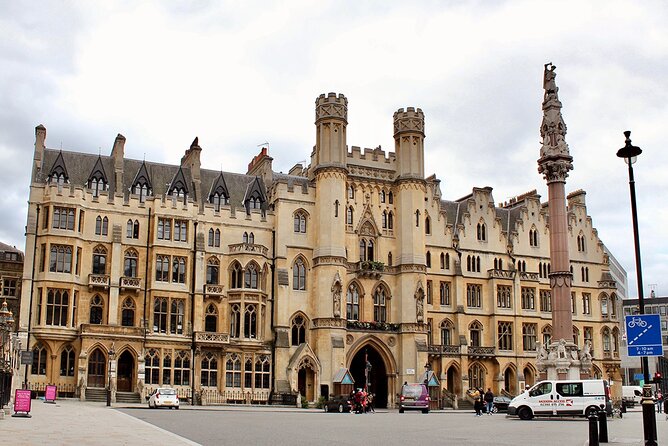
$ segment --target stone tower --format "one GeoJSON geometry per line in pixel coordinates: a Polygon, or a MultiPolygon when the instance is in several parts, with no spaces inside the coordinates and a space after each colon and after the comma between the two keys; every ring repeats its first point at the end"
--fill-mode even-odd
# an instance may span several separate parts
{"type": "MultiPolygon", "coordinates": [[[[394,316],[404,324],[416,323],[416,332],[426,333],[423,323],[427,322],[424,314],[426,289],[425,242],[425,208],[426,182],[424,178],[424,115],[421,109],[409,107],[405,110],[400,108],[394,115],[394,134],[397,165],[396,189],[397,231],[398,264],[400,271],[397,281],[397,304],[394,309],[400,313],[394,316]]],[[[419,334],[403,334],[401,338],[403,352],[409,355],[415,352],[418,366],[427,360],[426,336],[419,334]]],[[[401,376],[400,381],[415,379],[411,376],[401,376]]]]}
{"type": "Polygon", "coordinates": [[[346,278],[345,197],[347,175],[346,160],[347,153],[346,138],[347,114],[347,100],[343,94],[328,93],[320,95],[316,100],[316,144],[312,159],[312,174],[316,185],[315,226],[318,230],[315,239],[313,257],[313,267],[316,289],[321,291],[319,295],[313,296],[314,324],[322,328],[317,331],[315,346],[316,351],[331,351],[331,360],[323,362],[323,377],[331,377],[345,361],[344,341],[346,324],[344,279],[346,278]]]}

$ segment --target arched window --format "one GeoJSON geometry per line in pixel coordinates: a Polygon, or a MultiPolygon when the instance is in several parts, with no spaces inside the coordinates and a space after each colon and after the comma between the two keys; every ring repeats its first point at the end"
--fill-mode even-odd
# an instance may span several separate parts
{"type": "Polygon", "coordinates": [[[347,195],[348,199],[354,199],[354,190],[352,186],[353,185],[349,185],[347,189],[347,195]]]}
{"type": "Polygon", "coordinates": [[[455,345],[453,341],[453,337],[454,325],[449,319],[446,319],[441,322],[440,327],[441,345],[455,345]]]}
{"type": "Polygon", "coordinates": [[[126,238],[133,238],[133,221],[130,219],[129,219],[126,224],[126,238]]]}
{"type": "Polygon", "coordinates": [[[578,328],[575,326],[573,326],[573,343],[577,346],[579,346],[579,337],[580,333],[578,328]]]}
{"type": "Polygon", "coordinates": [[[481,389],[485,387],[485,369],[478,363],[473,363],[469,368],[469,387],[474,388],[481,389]]]}
{"type": "Polygon", "coordinates": [[[536,228],[532,227],[529,232],[529,242],[530,246],[535,247],[539,246],[538,245],[538,232],[536,228]]]}
{"type": "Polygon", "coordinates": [[[383,286],[379,286],[374,293],[373,297],[374,303],[374,321],[379,322],[387,322],[387,301],[386,291],[383,286]]]}
{"type": "Polygon", "coordinates": [[[609,353],[611,350],[611,341],[610,330],[608,327],[604,327],[602,331],[602,333],[603,351],[609,353]]]}
{"type": "Polygon", "coordinates": [[[295,233],[306,233],[306,215],[301,211],[297,212],[296,211],[293,218],[294,222],[293,228],[295,233]]]}
{"type": "Polygon", "coordinates": [[[431,221],[429,216],[426,216],[425,219],[425,234],[427,235],[431,235],[431,221]]]}
{"type": "Polygon", "coordinates": [[[101,235],[102,231],[102,217],[98,215],[96,218],[95,230],[95,234],[97,235],[101,235]]]}
{"type": "Polygon", "coordinates": [[[241,267],[238,262],[234,262],[230,270],[230,288],[236,289],[237,288],[242,288],[243,280],[243,272],[241,267]]]}
{"type": "Polygon", "coordinates": [[[172,363],[171,356],[167,353],[163,358],[163,369],[162,384],[165,385],[170,385],[172,381],[171,379],[172,363]]]}
{"type": "Polygon", "coordinates": [[[94,177],[90,179],[89,184],[88,186],[92,193],[93,197],[97,197],[101,194],[100,193],[107,190],[107,186],[103,178],[100,178],[94,177]]]}
{"type": "Polygon", "coordinates": [[[384,190],[381,190],[379,196],[381,204],[386,202],[386,194],[384,190]]]}
{"type": "Polygon", "coordinates": [[[225,386],[229,388],[241,388],[241,360],[238,354],[232,354],[228,356],[226,362],[226,377],[225,386]]]}
{"type": "Polygon", "coordinates": [[[615,356],[619,355],[619,331],[617,327],[614,327],[612,331],[612,349],[615,356]]]}
{"type": "Polygon", "coordinates": [[[306,268],[303,260],[300,256],[295,261],[293,265],[293,290],[306,290],[306,268]]]}
{"type": "Polygon", "coordinates": [[[445,255],[446,254],[442,253],[440,255],[440,269],[445,269],[445,255]]]}
{"type": "Polygon", "coordinates": [[[471,271],[472,270],[471,267],[471,256],[469,255],[467,255],[467,271],[471,271]]]}
{"type": "Polygon", "coordinates": [[[446,269],[450,269],[450,258],[449,253],[446,253],[445,256],[445,267],[446,269]]]}
{"type": "Polygon", "coordinates": [[[240,306],[237,304],[233,304],[230,309],[230,337],[235,338],[240,338],[240,327],[241,323],[240,316],[240,306]]]}
{"type": "Polygon", "coordinates": [[[543,345],[547,347],[551,344],[552,340],[552,327],[549,325],[547,325],[543,327],[542,332],[542,339],[543,345]]]}
{"type": "Polygon", "coordinates": [[[416,227],[419,227],[420,219],[420,211],[418,210],[417,209],[415,213],[416,219],[416,227]]]}
{"type": "Polygon", "coordinates": [[[244,288],[258,289],[258,274],[257,267],[253,262],[246,267],[244,274],[244,288]]]}
{"type": "Polygon", "coordinates": [[[92,273],[102,275],[106,274],[106,261],[107,251],[105,247],[99,245],[94,248],[93,255],[92,269],[92,273]]]}
{"type": "Polygon", "coordinates": [[[160,384],[159,380],[160,364],[160,360],[158,351],[154,349],[149,349],[145,357],[145,384],[160,384]]]}
{"type": "Polygon", "coordinates": [[[477,240],[482,241],[486,241],[486,227],[485,223],[481,222],[477,224],[477,240]]]}
{"type": "Polygon", "coordinates": [[[427,268],[431,268],[431,253],[428,251],[427,250],[426,257],[426,266],[427,268]]]}
{"type": "Polygon", "coordinates": [[[393,230],[393,213],[391,210],[388,215],[388,230],[393,230]]]}
{"type": "Polygon", "coordinates": [[[388,200],[389,204],[393,204],[393,193],[390,191],[388,194],[388,200]]]}
{"type": "Polygon", "coordinates": [[[106,236],[107,234],[108,236],[108,225],[109,221],[107,217],[105,216],[102,221],[102,235],[106,236]]]}
{"type": "Polygon", "coordinates": [[[214,245],[214,229],[212,228],[210,228],[208,234],[208,245],[209,247],[213,247],[214,245]]]}
{"type": "Polygon", "coordinates": [[[175,356],[174,365],[174,385],[183,385],[185,386],[190,385],[190,355],[188,351],[181,350],[177,352],[175,356]]]}
{"type": "Polygon", "coordinates": [[[136,250],[132,249],[125,250],[124,259],[124,276],[133,278],[137,276],[138,254],[136,250]]]}
{"type": "Polygon", "coordinates": [[[31,375],[46,375],[46,370],[47,350],[43,345],[39,344],[33,348],[33,359],[31,369],[31,375]]]}
{"type": "Polygon", "coordinates": [[[352,206],[350,206],[346,208],[346,224],[350,226],[353,224],[353,210],[352,206]]]}
{"type": "Polygon", "coordinates": [[[291,346],[298,346],[301,344],[306,342],[306,322],[304,316],[297,314],[293,319],[291,325],[291,346]]]}
{"type": "Polygon", "coordinates": [[[214,241],[214,246],[216,247],[220,247],[221,239],[221,233],[219,229],[217,229],[215,230],[214,241]]]}
{"type": "Polygon", "coordinates": [[[382,214],[382,229],[387,229],[387,211],[383,211],[382,214]]]}
{"type": "Polygon", "coordinates": [[[389,251],[388,256],[387,262],[388,266],[392,266],[393,262],[393,259],[391,251],[390,253],[389,251]]]}
{"type": "Polygon", "coordinates": [[[242,238],[243,243],[249,243],[248,233],[246,232],[244,232],[242,238]]]}
{"type": "Polygon", "coordinates": [[[351,284],[348,289],[346,299],[346,316],[348,320],[359,320],[360,310],[360,295],[358,287],[354,284],[351,284]]]}
{"type": "Polygon", "coordinates": [[[175,334],[183,334],[184,314],[184,309],[185,307],[183,299],[172,299],[170,309],[170,333],[175,334]]]}
{"type": "Polygon", "coordinates": [[[207,353],[203,355],[201,362],[201,386],[206,387],[217,387],[217,360],[215,356],[211,352],[207,352],[207,353]]]}
{"type": "Polygon", "coordinates": [[[250,232],[248,238],[248,242],[249,244],[253,244],[255,243],[254,234],[253,232],[250,232]]]}
{"type": "Polygon", "coordinates": [[[218,312],[214,304],[209,304],[206,309],[205,322],[205,332],[217,332],[218,312]]]}
{"type": "Polygon", "coordinates": [[[102,324],[103,318],[103,309],[104,303],[101,297],[97,294],[91,299],[90,306],[90,310],[89,319],[91,324],[102,324]]]}
{"type": "Polygon", "coordinates": [[[130,218],[127,222],[126,227],[126,237],[129,238],[134,239],[138,239],[139,237],[139,223],[137,219],[133,222],[130,218]]]}
{"type": "Polygon", "coordinates": [[[244,338],[255,339],[257,338],[257,309],[256,305],[252,304],[245,304],[244,321],[244,338]]]}
{"type": "Polygon", "coordinates": [[[578,252],[585,252],[586,248],[585,239],[585,237],[583,233],[580,233],[577,238],[577,244],[578,252]]]}
{"type": "Polygon", "coordinates": [[[601,300],[601,315],[604,317],[608,317],[609,310],[608,307],[608,299],[607,295],[602,295],[601,300]]]}
{"type": "Polygon", "coordinates": [[[472,322],[469,326],[470,346],[477,347],[481,345],[482,338],[481,333],[483,328],[481,323],[477,320],[472,322]]]}
{"type": "Polygon", "coordinates": [[[215,257],[211,257],[207,260],[206,281],[207,284],[219,284],[219,260],[215,257]]]}
{"type": "Polygon", "coordinates": [[[76,376],[74,375],[76,365],[75,360],[75,354],[74,350],[72,346],[68,345],[69,346],[65,347],[61,353],[60,360],[60,376],[67,376],[71,377],[76,376]]]}
{"type": "Polygon", "coordinates": [[[122,326],[134,326],[135,312],[135,304],[133,298],[127,297],[123,302],[122,308],[121,323],[122,326]]]}

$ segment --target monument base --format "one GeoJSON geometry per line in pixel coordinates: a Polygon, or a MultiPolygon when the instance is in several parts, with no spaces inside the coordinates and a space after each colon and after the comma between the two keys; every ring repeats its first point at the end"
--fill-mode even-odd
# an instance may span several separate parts
{"type": "Polygon", "coordinates": [[[560,338],[560,340],[549,344],[549,346],[539,345],[537,350],[538,354],[536,364],[542,379],[555,380],[570,380],[589,379],[592,367],[591,346],[588,340],[582,350],[575,344],[560,338]]]}

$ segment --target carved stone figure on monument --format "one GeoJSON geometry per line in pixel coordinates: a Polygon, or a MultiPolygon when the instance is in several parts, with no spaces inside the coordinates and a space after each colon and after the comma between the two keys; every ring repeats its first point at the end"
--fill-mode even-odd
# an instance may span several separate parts
{"type": "Polygon", "coordinates": [[[584,344],[582,351],[580,353],[580,360],[583,361],[591,361],[592,357],[591,350],[592,344],[591,346],[591,341],[587,340],[584,344]]]}
{"type": "Polygon", "coordinates": [[[545,99],[547,100],[550,95],[554,95],[556,97],[558,92],[558,88],[555,81],[556,75],[555,71],[557,67],[550,62],[544,65],[544,78],[543,85],[545,92],[545,99]]]}
{"type": "Polygon", "coordinates": [[[564,339],[560,339],[557,348],[557,357],[560,359],[567,359],[566,348],[566,342],[564,339]]]}
{"type": "Polygon", "coordinates": [[[537,343],[538,346],[537,351],[537,359],[543,361],[548,359],[548,351],[545,346],[545,345],[541,343],[537,343]]]}
{"type": "Polygon", "coordinates": [[[332,291],[333,305],[333,314],[335,318],[339,318],[341,315],[341,280],[338,271],[335,275],[331,290],[332,291]]]}

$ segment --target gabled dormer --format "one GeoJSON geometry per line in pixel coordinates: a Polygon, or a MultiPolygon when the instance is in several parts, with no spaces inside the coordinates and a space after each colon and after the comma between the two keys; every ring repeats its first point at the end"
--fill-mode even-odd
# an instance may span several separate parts
{"type": "Polygon", "coordinates": [[[102,161],[101,156],[99,156],[88,178],[87,182],[87,186],[91,191],[94,197],[99,196],[99,193],[107,190],[109,185],[105,170],[102,161]]]}
{"type": "Polygon", "coordinates": [[[172,180],[170,184],[168,189],[167,194],[173,197],[177,198],[185,203],[189,192],[186,181],[185,176],[181,167],[179,169],[175,176],[172,180]]]}
{"type": "Polygon", "coordinates": [[[264,186],[259,177],[255,177],[255,179],[248,185],[243,202],[247,214],[250,214],[252,209],[260,209],[264,215],[267,208],[267,201],[266,194],[264,190],[264,186]]]}
{"type": "Polygon", "coordinates": [[[48,182],[61,186],[65,183],[69,183],[69,177],[62,153],[62,149],[58,155],[54,163],[49,172],[48,177],[48,182]]]}
{"type": "Polygon", "coordinates": [[[208,202],[214,205],[216,211],[219,210],[221,205],[229,205],[229,194],[228,189],[222,172],[221,170],[220,174],[212,185],[209,195],[208,202]]]}
{"type": "Polygon", "coordinates": [[[148,171],[145,162],[143,161],[132,183],[130,191],[134,194],[139,196],[140,202],[144,202],[147,197],[152,195],[152,185],[148,171]]]}

